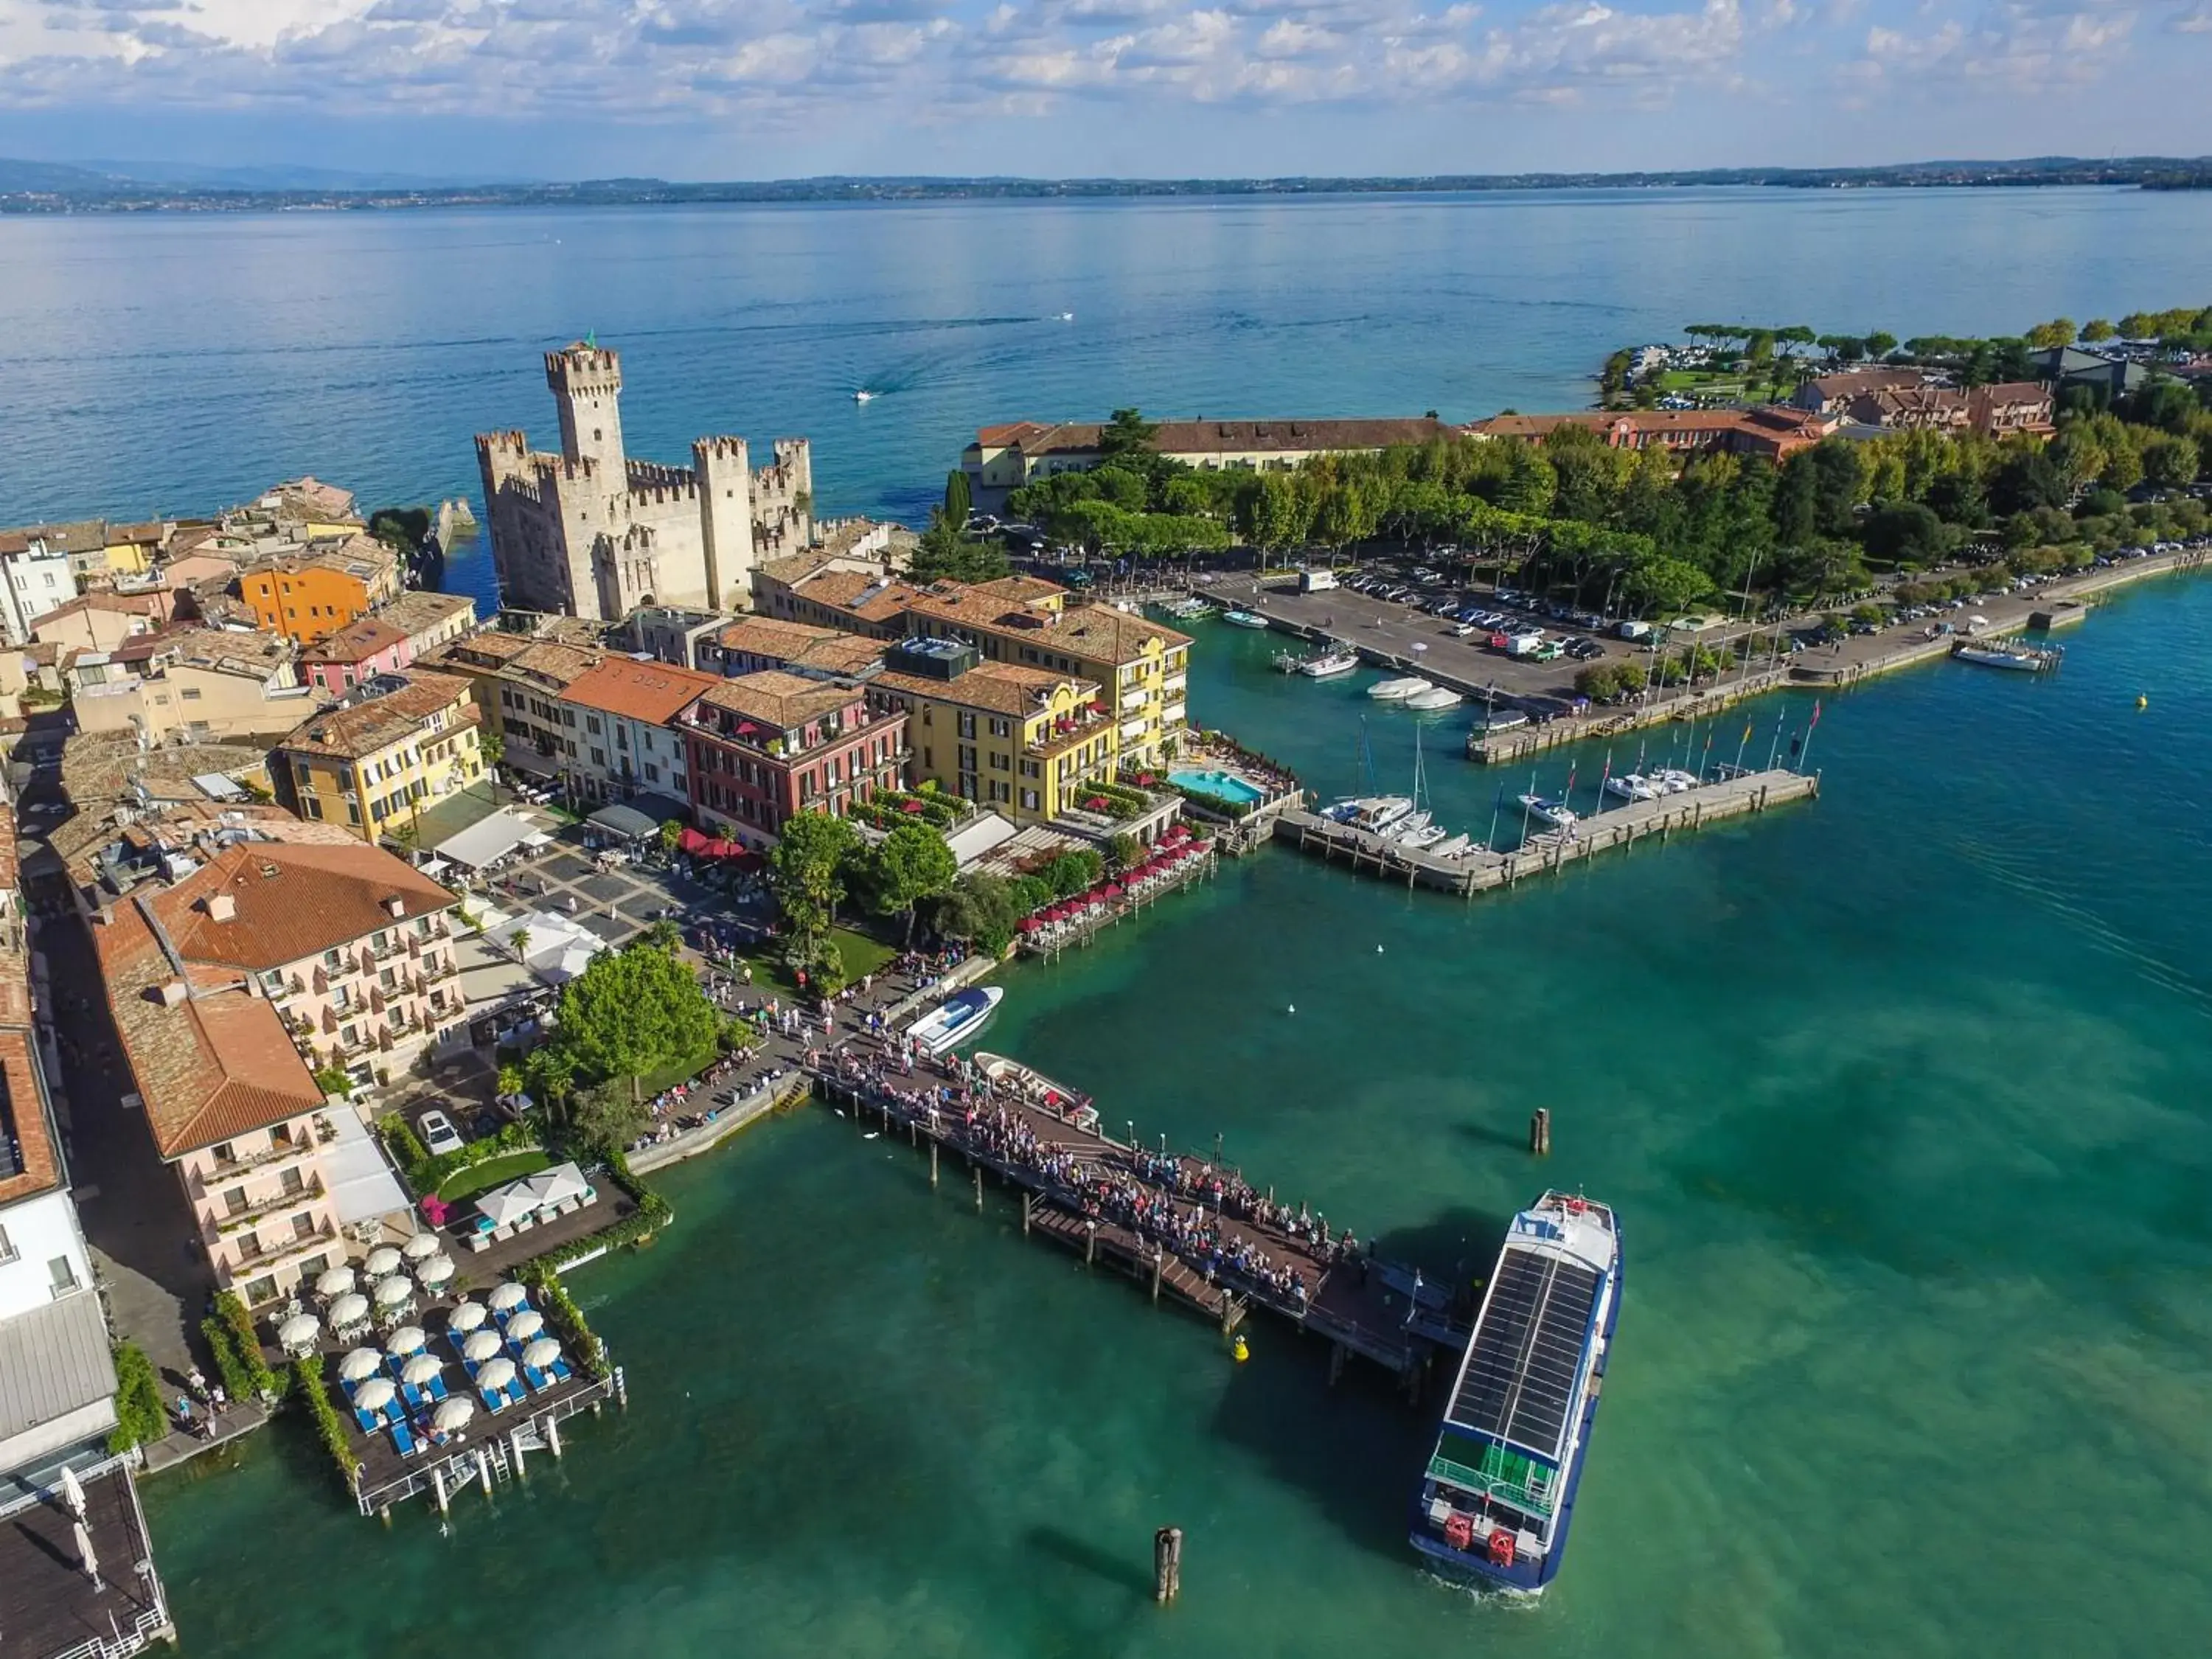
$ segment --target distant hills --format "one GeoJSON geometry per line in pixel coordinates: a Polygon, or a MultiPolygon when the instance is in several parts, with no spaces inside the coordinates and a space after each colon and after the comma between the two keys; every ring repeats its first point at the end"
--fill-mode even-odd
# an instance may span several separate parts
{"type": "Polygon", "coordinates": [[[0,159],[0,212],[264,210],[289,208],[375,209],[447,206],[620,205],[775,202],[906,202],[947,199],[1022,199],[1424,193],[1572,189],[1656,189],[1717,185],[1790,188],[2129,186],[2153,189],[2212,189],[2212,156],[1923,161],[1887,167],[1836,168],[1740,168],[1635,173],[1560,173],[1323,178],[1142,179],[834,176],[772,181],[673,182],[651,178],[620,178],[566,183],[447,179],[289,167],[213,167],[165,162],[86,161],[65,164],[0,159]]]}

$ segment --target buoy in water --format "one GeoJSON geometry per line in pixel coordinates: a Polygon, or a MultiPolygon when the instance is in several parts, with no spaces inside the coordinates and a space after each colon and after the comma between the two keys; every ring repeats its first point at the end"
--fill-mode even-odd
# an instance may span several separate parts
{"type": "Polygon", "coordinates": [[[1240,1364],[1247,1362],[1250,1356],[1249,1346],[1243,1335],[1240,1333],[1234,1340],[1232,1349],[1232,1355],[1236,1363],[1240,1364]]]}
{"type": "Polygon", "coordinates": [[[2148,708],[2148,695],[2139,694],[2136,706],[2139,711],[2148,708]]]}
{"type": "Polygon", "coordinates": [[[1296,1011],[1295,1005],[1290,1005],[1286,1012],[1291,1015],[1295,1015],[1296,1011]]]}

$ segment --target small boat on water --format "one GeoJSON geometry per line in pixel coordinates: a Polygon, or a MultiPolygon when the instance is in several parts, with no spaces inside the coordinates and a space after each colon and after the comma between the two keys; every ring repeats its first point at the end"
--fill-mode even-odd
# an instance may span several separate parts
{"type": "Polygon", "coordinates": [[[1534,818],[1554,828],[1569,828],[1579,822],[1579,815],[1562,799],[1534,793],[1523,793],[1518,797],[1518,802],[1534,818]]]}
{"type": "Polygon", "coordinates": [[[1322,816],[1337,823],[1372,833],[1377,832],[1413,811],[1413,801],[1407,796],[1349,797],[1324,810],[1322,816]]]}
{"type": "Polygon", "coordinates": [[[854,401],[859,404],[864,404],[872,399],[876,395],[872,390],[860,389],[854,392],[852,395],[854,401]]]}
{"type": "Polygon", "coordinates": [[[1444,827],[1432,822],[1397,837],[1400,844],[1412,850],[1429,850],[1446,838],[1448,832],[1444,827]]]}
{"type": "Polygon", "coordinates": [[[1430,824],[1432,816],[1426,809],[1411,812],[1395,819],[1378,832],[1383,840],[1402,843],[1409,837],[1424,831],[1430,824]]]}
{"type": "Polygon", "coordinates": [[[1650,781],[1657,786],[1662,793],[1679,793],[1698,787],[1699,780],[1696,774],[1679,769],[1667,768],[1650,774],[1650,781]]]}
{"type": "Polygon", "coordinates": [[[1177,619],[1196,620],[1217,614],[1217,607],[1194,594],[1179,599],[1158,602],[1158,608],[1165,614],[1177,619]]]}
{"type": "Polygon", "coordinates": [[[1472,839],[1468,835],[1462,833],[1455,836],[1427,849],[1432,856],[1440,859],[1455,858],[1474,849],[1472,839]]]}
{"type": "Polygon", "coordinates": [[[1414,1504],[1410,1540],[1430,1565],[1449,1576],[1523,1592],[1539,1592],[1555,1578],[1562,1560],[1618,1321],[1622,1287],[1622,1254],[1616,1216],[1606,1205],[1552,1190],[1514,1218],[1487,1285],[1414,1504]]]}
{"type": "Polygon", "coordinates": [[[1000,1087],[1011,1087],[1025,1100],[1049,1109],[1081,1129],[1094,1130],[1099,1117],[1088,1096],[1066,1088],[1037,1071],[1011,1058],[979,1050],[972,1055],[972,1064],[981,1075],[1000,1087]]]}
{"type": "Polygon", "coordinates": [[[1609,777],[1604,786],[1606,792],[1628,800],[1643,801],[1658,799],[1664,790],[1643,774],[1630,773],[1609,777]]]}
{"type": "Polygon", "coordinates": [[[1347,647],[1336,647],[1303,660],[1297,665],[1297,672],[1309,678],[1322,678],[1335,677],[1355,671],[1361,664],[1357,652],[1347,647]]]}
{"type": "Polygon", "coordinates": [[[1006,994],[999,987],[978,987],[961,990],[935,1010],[908,1025],[906,1035],[922,1052],[934,1058],[975,1036],[988,1021],[1006,994]]]}
{"type": "Polygon", "coordinates": [[[2001,642],[1985,640],[1971,643],[1962,641],[1954,645],[1952,654],[1954,660],[2010,672],[2035,673],[2046,672],[2057,666],[2063,653],[2059,647],[2039,647],[2015,642],[2001,642]]]}
{"type": "Polygon", "coordinates": [[[1426,690],[1416,692],[1406,699],[1406,706],[1411,709],[1421,712],[1432,712],[1456,705],[1462,701],[1462,694],[1445,687],[1431,685],[1426,690]]]}
{"type": "Polygon", "coordinates": [[[1431,683],[1415,677],[1402,677],[1382,680],[1369,688],[1368,695],[1372,698],[1385,701],[1402,701],[1427,688],[1431,683]]]}
{"type": "Polygon", "coordinates": [[[1222,619],[1232,625],[1243,628],[1262,630],[1271,626],[1266,617],[1244,610],[1232,609],[1222,612],[1222,619]]]}

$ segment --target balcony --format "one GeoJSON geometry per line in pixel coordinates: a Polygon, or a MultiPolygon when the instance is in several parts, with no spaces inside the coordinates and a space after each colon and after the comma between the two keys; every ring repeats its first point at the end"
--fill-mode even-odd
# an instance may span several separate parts
{"type": "Polygon", "coordinates": [[[202,1218],[204,1241],[210,1245],[272,1216],[289,1212],[324,1197],[326,1190],[319,1173],[298,1189],[276,1192],[243,1209],[202,1218]]]}
{"type": "Polygon", "coordinates": [[[1187,703],[1178,701],[1168,706],[1163,712],[1163,720],[1165,725],[1171,727],[1187,724],[1187,703]]]}
{"type": "Polygon", "coordinates": [[[256,1239],[252,1253],[241,1252],[236,1267],[228,1272],[234,1284],[240,1279],[250,1278],[284,1262],[330,1247],[339,1241],[340,1232],[335,1223],[325,1222],[304,1235],[297,1235],[273,1244],[264,1244],[256,1239]]]}
{"type": "Polygon", "coordinates": [[[211,1190],[249,1174],[274,1171],[316,1152],[317,1142],[303,1137],[288,1142],[275,1144],[263,1151],[240,1158],[215,1159],[196,1178],[195,1198],[205,1199],[211,1190]]]}
{"type": "Polygon", "coordinates": [[[1166,677],[1162,687],[1162,696],[1171,698],[1177,697],[1186,690],[1188,677],[1186,672],[1177,672],[1166,677]]]}

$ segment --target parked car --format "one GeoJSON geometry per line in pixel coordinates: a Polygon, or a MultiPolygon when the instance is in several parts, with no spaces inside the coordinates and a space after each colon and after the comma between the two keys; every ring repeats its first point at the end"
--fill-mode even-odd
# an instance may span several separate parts
{"type": "Polygon", "coordinates": [[[426,1150],[434,1157],[460,1151],[465,1142],[444,1112],[434,1109],[422,1114],[417,1121],[417,1127],[426,1150]]]}

